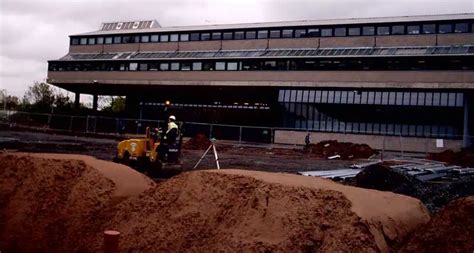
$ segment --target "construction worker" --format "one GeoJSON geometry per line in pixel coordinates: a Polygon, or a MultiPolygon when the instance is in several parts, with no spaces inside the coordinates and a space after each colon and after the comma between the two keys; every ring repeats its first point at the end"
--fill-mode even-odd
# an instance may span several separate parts
{"type": "Polygon", "coordinates": [[[168,119],[168,126],[166,131],[163,136],[162,140],[158,148],[160,157],[160,160],[165,161],[166,159],[166,154],[168,154],[169,148],[176,143],[176,140],[178,136],[178,125],[174,122],[176,121],[176,117],[174,115],[170,115],[168,119]]]}

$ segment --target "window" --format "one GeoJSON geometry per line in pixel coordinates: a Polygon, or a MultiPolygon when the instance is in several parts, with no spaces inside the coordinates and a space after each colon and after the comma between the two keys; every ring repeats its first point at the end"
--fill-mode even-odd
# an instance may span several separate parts
{"type": "Polygon", "coordinates": [[[236,62],[228,62],[227,65],[227,70],[231,71],[235,71],[238,70],[238,63],[236,62]]]}
{"type": "Polygon", "coordinates": [[[102,37],[98,37],[97,40],[97,44],[104,44],[104,38],[102,37]]]}
{"type": "Polygon", "coordinates": [[[294,36],[295,38],[306,37],[306,29],[297,29],[296,31],[295,29],[294,36]]]}
{"type": "Polygon", "coordinates": [[[333,35],[333,33],[332,28],[328,28],[324,29],[321,29],[321,36],[324,37],[329,37],[333,35]]]}
{"type": "Polygon", "coordinates": [[[202,70],[209,71],[215,70],[214,69],[214,64],[211,62],[205,62],[202,67],[202,70]]]}
{"type": "Polygon", "coordinates": [[[96,39],[94,38],[89,38],[88,40],[88,44],[91,45],[97,44],[96,43],[96,39]]]}
{"type": "Polygon", "coordinates": [[[115,36],[113,40],[113,43],[116,44],[120,44],[121,42],[121,37],[119,36],[115,36]]]}
{"type": "Polygon", "coordinates": [[[81,38],[80,40],[80,44],[83,45],[87,45],[87,38],[81,38]]]}
{"type": "Polygon", "coordinates": [[[244,38],[244,32],[242,31],[237,31],[239,32],[235,32],[234,35],[234,39],[237,40],[243,40],[244,38]]]}
{"type": "Polygon", "coordinates": [[[169,35],[165,34],[166,35],[160,35],[160,42],[168,42],[169,40],[169,35]]]}
{"type": "Polygon", "coordinates": [[[392,26],[392,33],[390,34],[395,35],[400,35],[405,34],[405,26],[401,25],[394,25],[396,26],[392,26]]]}
{"type": "Polygon", "coordinates": [[[459,23],[455,24],[455,33],[464,33],[468,32],[469,28],[469,27],[468,23],[459,23]]]}
{"type": "Polygon", "coordinates": [[[197,71],[202,70],[202,63],[200,62],[193,62],[192,66],[192,70],[197,71]]]}
{"type": "Polygon", "coordinates": [[[173,42],[177,42],[179,39],[179,34],[171,34],[170,37],[170,41],[173,42]]]}
{"type": "Polygon", "coordinates": [[[318,29],[308,29],[307,37],[319,37],[320,35],[320,30],[318,29]]]}
{"type": "Polygon", "coordinates": [[[268,31],[266,30],[261,30],[259,31],[258,32],[258,39],[264,39],[268,38],[268,31]]]}
{"type": "Polygon", "coordinates": [[[351,27],[350,29],[349,27],[348,34],[350,36],[360,36],[361,34],[361,29],[358,27],[351,27]]]}
{"type": "Polygon", "coordinates": [[[159,67],[157,66],[160,66],[156,63],[150,63],[149,66],[149,70],[152,71],[157,71],[159,67]]]}
{"type": "Polygon", "coordinates": [[[180,34],[180,41],[189,41],[189,34],[180,34]]]}
{"type": "Polygon", "coordinates": [[[335,28],[334,33],[336,34],[334,35],[340,37],[342,36],[346,36],[346,32],[347,32],[345,27],[341,27],[339,28],[335,28]]]}
{"type": "Polygon", "coordinates": [[[377,35],[389,35],[390,33],[390,27],[386,26],[379,26],[381,27],[377,27],[377,35]]]}
{"type": "Polygon", "coordinates": [[[159,40],[159,35],[151,35],[150,39],[152,43],[153,42],[158,42],[159,40]]]}
{"type": "Polygon", "coordinates": [[[265,61],[264,64],[264,70],[272,70],[276,69],[277,63],[276,65],[276,61],[265,61]]]}
{"type": "Polygon", "coordinates": [[[122,39],[122,43],[133,43],[133,37],[128,36],[124,36],[122,39]]]}
{"type": "Polygon", "coordinates": [[[112,44],[113,40],[113,38],[111,37],[106,37],[105,40],[105,44],[112,44]]]}
{"type": "Polygon", "coordinates": [[[139,66],[139,70],[142,71],[147,71],[148,69],[148,64],[146,63],[140,63],[139,66]]]}
{"type": "Polygon", "coordinates": [[[426,34],[431,34],[436,33],[436,25],[434,24],[425,24],[421,27],[423,28],[423,33],[426,34]]]}
{"type": "Polygon", "coordinates": [[[223,39],[226,40],[232,40],[233,38],[233,33],[231,32],[224,32],[223,35],[223,39]]]}
{"type": "Polygon", "coordinates": [[[130,71],[134,71],[138,70],[138,63],[130,63],[129,68],[130,71]]]}
{"type": "Polygon", "coordinates": [[[190,40],[193,41],[199,41],[200,35],[199,33],[191,33],[190,36],[190,40]]]}
{"type": "Polygon", "coordinates": [[[222,38],[222,33],[220,32],[215,32],[213,33],[212,34],[212,40],[221,40],[222,38]]]}
{"type": "Polygon", "coordinates": [[[216,62],[215,65],[215,69],[218,70],[225,70],[225,64],[226,66],[225,62],[216,62]]]}
{"type": "Polygon", "coordinates": [[[371,26],[364,26],[363,29],[363,35],[374,35],[375,33],[375,27],[371,26]]]}
{"type": "Polygon", "coordinates": [[[201,33],[201,40],[210,40],[211,38],[211,34],[209,33],[201,33]]]}
{"type": "Polygon", "coordinates": [[[284,29],[282,32],[282,37],[285,38],[292,38],[293,36],[293,30],[291,29],[284,29]]]}
{"type": "Polygon", "coordinates": [[[160,65],[160,69],[161,71],[165,71],[169,70],[169,63],[161,63],[160,65]]]}
{"type": "Polygon", "coordinates": [[[180,63],[174,62],[172,63],[171,64],[171,69],[172,71],[176,71],[180,69],[180,63]]]}
{"type": "Polygon", "coordinates": [[[78,45],[79,43],[79,39],[77,38],[72,38],[71,43],[73,45],[78,45]]]}
{"type": "Polygon", "coordinates": [[[246,34],[246,39],[256,39],[256,31],[247,31],[246,34]]]}
{"type": "Polygon", "coordinates": [[[407,34],[420,34],[420,26],[418,25],[409,25],[411,26],[407,26],[407,34]]]}
{"type": "Polygon", "coordinates": [[[439,33],[443,34],[446,33],[452,33],[453,31],[452,25],[450,24],[440,24],[439,27],[439,33]]]}
{"type": "Polygon", "coordinates": [[[279,30],[271,30],[270,33],[270,38],[280,38],[281,36],[281,31],[279,30]]]}
{"type": "Polygon", "coordinates": [[[191,69],[191,63],[189,62],[185,62],[181,63],[181,70],[184,71],[190,71],[191,69]]]}
{"type": "Polygon", "coordinates": [[[141,36],[141,41],[142,43],[146,43],[149,42],[150,38],[148,35],[145,35],[141,36]]]}

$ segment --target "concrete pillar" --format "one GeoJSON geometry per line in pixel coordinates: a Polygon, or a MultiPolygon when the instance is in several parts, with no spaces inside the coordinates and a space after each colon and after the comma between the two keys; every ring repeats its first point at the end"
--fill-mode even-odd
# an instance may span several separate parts
{"type": "Polygon", "coordinates": [[[473,97],[471,92],[467,91],[468,92],[464,92],[464,105],[463,112],[464,110],[463,129],[463,147],[466,148],[471,147],[473,144],[472,140],[473,140],[472,136],[474,133],[473,129],[474,127],[473,121],[474,121],[473,113],[474,113],[472,106],[473,106],[473,97]]]}
{"type": "Polygon", "coordinates": [[[98,107],[98,96],[97,94],[93,94],[93,111],[97,111],[98,107]]]}
{"type": "Polygon", "coordinates": [[[79,110],[80,104],[80,94],[81,93],[77,92],[75,94],[74,106],[75,110],[79,110]]]}

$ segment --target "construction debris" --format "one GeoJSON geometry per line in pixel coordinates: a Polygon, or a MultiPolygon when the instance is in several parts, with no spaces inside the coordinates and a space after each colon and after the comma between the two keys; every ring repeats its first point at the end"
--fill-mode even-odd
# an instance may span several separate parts
{"type": "Polygon", "coordinates": [[[298,174],[306,176],[310,176],[326,178],[338,180],[336,179],[346,179],[355,177],[357,174],[361,172],[361,170],[359,169],[339,169],[337,170],[328,170],[314,171],[310,171],[298,172],[298,174]]]}
{"type": "Polygon", "coordinates": [[[305,153],[310,154],[314,156],[326,159],[326,158],[340,156],[336,158],[340,158],[344,160],[361,159],[366,159],[377,153],[377,152],[365,144],[357,144],[346,142],[340,142],[333,140],[323,141],[316,144],[312,144],[305,146],[304,151],[305,153]]]}

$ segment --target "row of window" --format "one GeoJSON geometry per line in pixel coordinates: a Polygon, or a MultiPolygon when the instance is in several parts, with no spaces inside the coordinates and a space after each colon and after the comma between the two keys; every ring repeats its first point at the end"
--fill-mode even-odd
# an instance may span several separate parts
{"type": "Polygon", "coordinates": [[[132,35],[73,37],[71,38],[70,45],[120,44],[123,43],[147,43],[189,41],[229,40],[260,39],[294,38],[317,37],[336,37],[353,36],[396,35],[436,34],[459,33],[463,33],[474,32],[474,22],[461,22],[457,23],[436,23],[414,24],[374,25],[322,27],[269,29],[225,31],[180,33],[160,33],[154,34],[132,35]]]}
{"type": "Polygon", "coordinates": [[[447,92],[406,92],[384,91],[353,91],[315,90],[279,90],[279,96],[278,101],[282,103],[291,102],[313,103],[320,104],[355,104],[378,105],[390,105],[413,106],[430,106],[453,107],[463,107],[463,93],[447,92]]]}
{"type": "Polygon", "coordinates": [[[221,60],[207,61],[152,61],[130,62],[117,61],[93,62],[51,62],[49,65],[49,71],[250,71],[269,70],[292,71],[315,70],[470,70],[474,69],[474,62],[472,58],[468,57],[429,57],[421,58],[403,57],[401,58],[364,58],[358,59],[354,58],[333,60],[329,59],[266,60],[247,60],[235,61],[229,60],[225,61],[221,60]]]}

